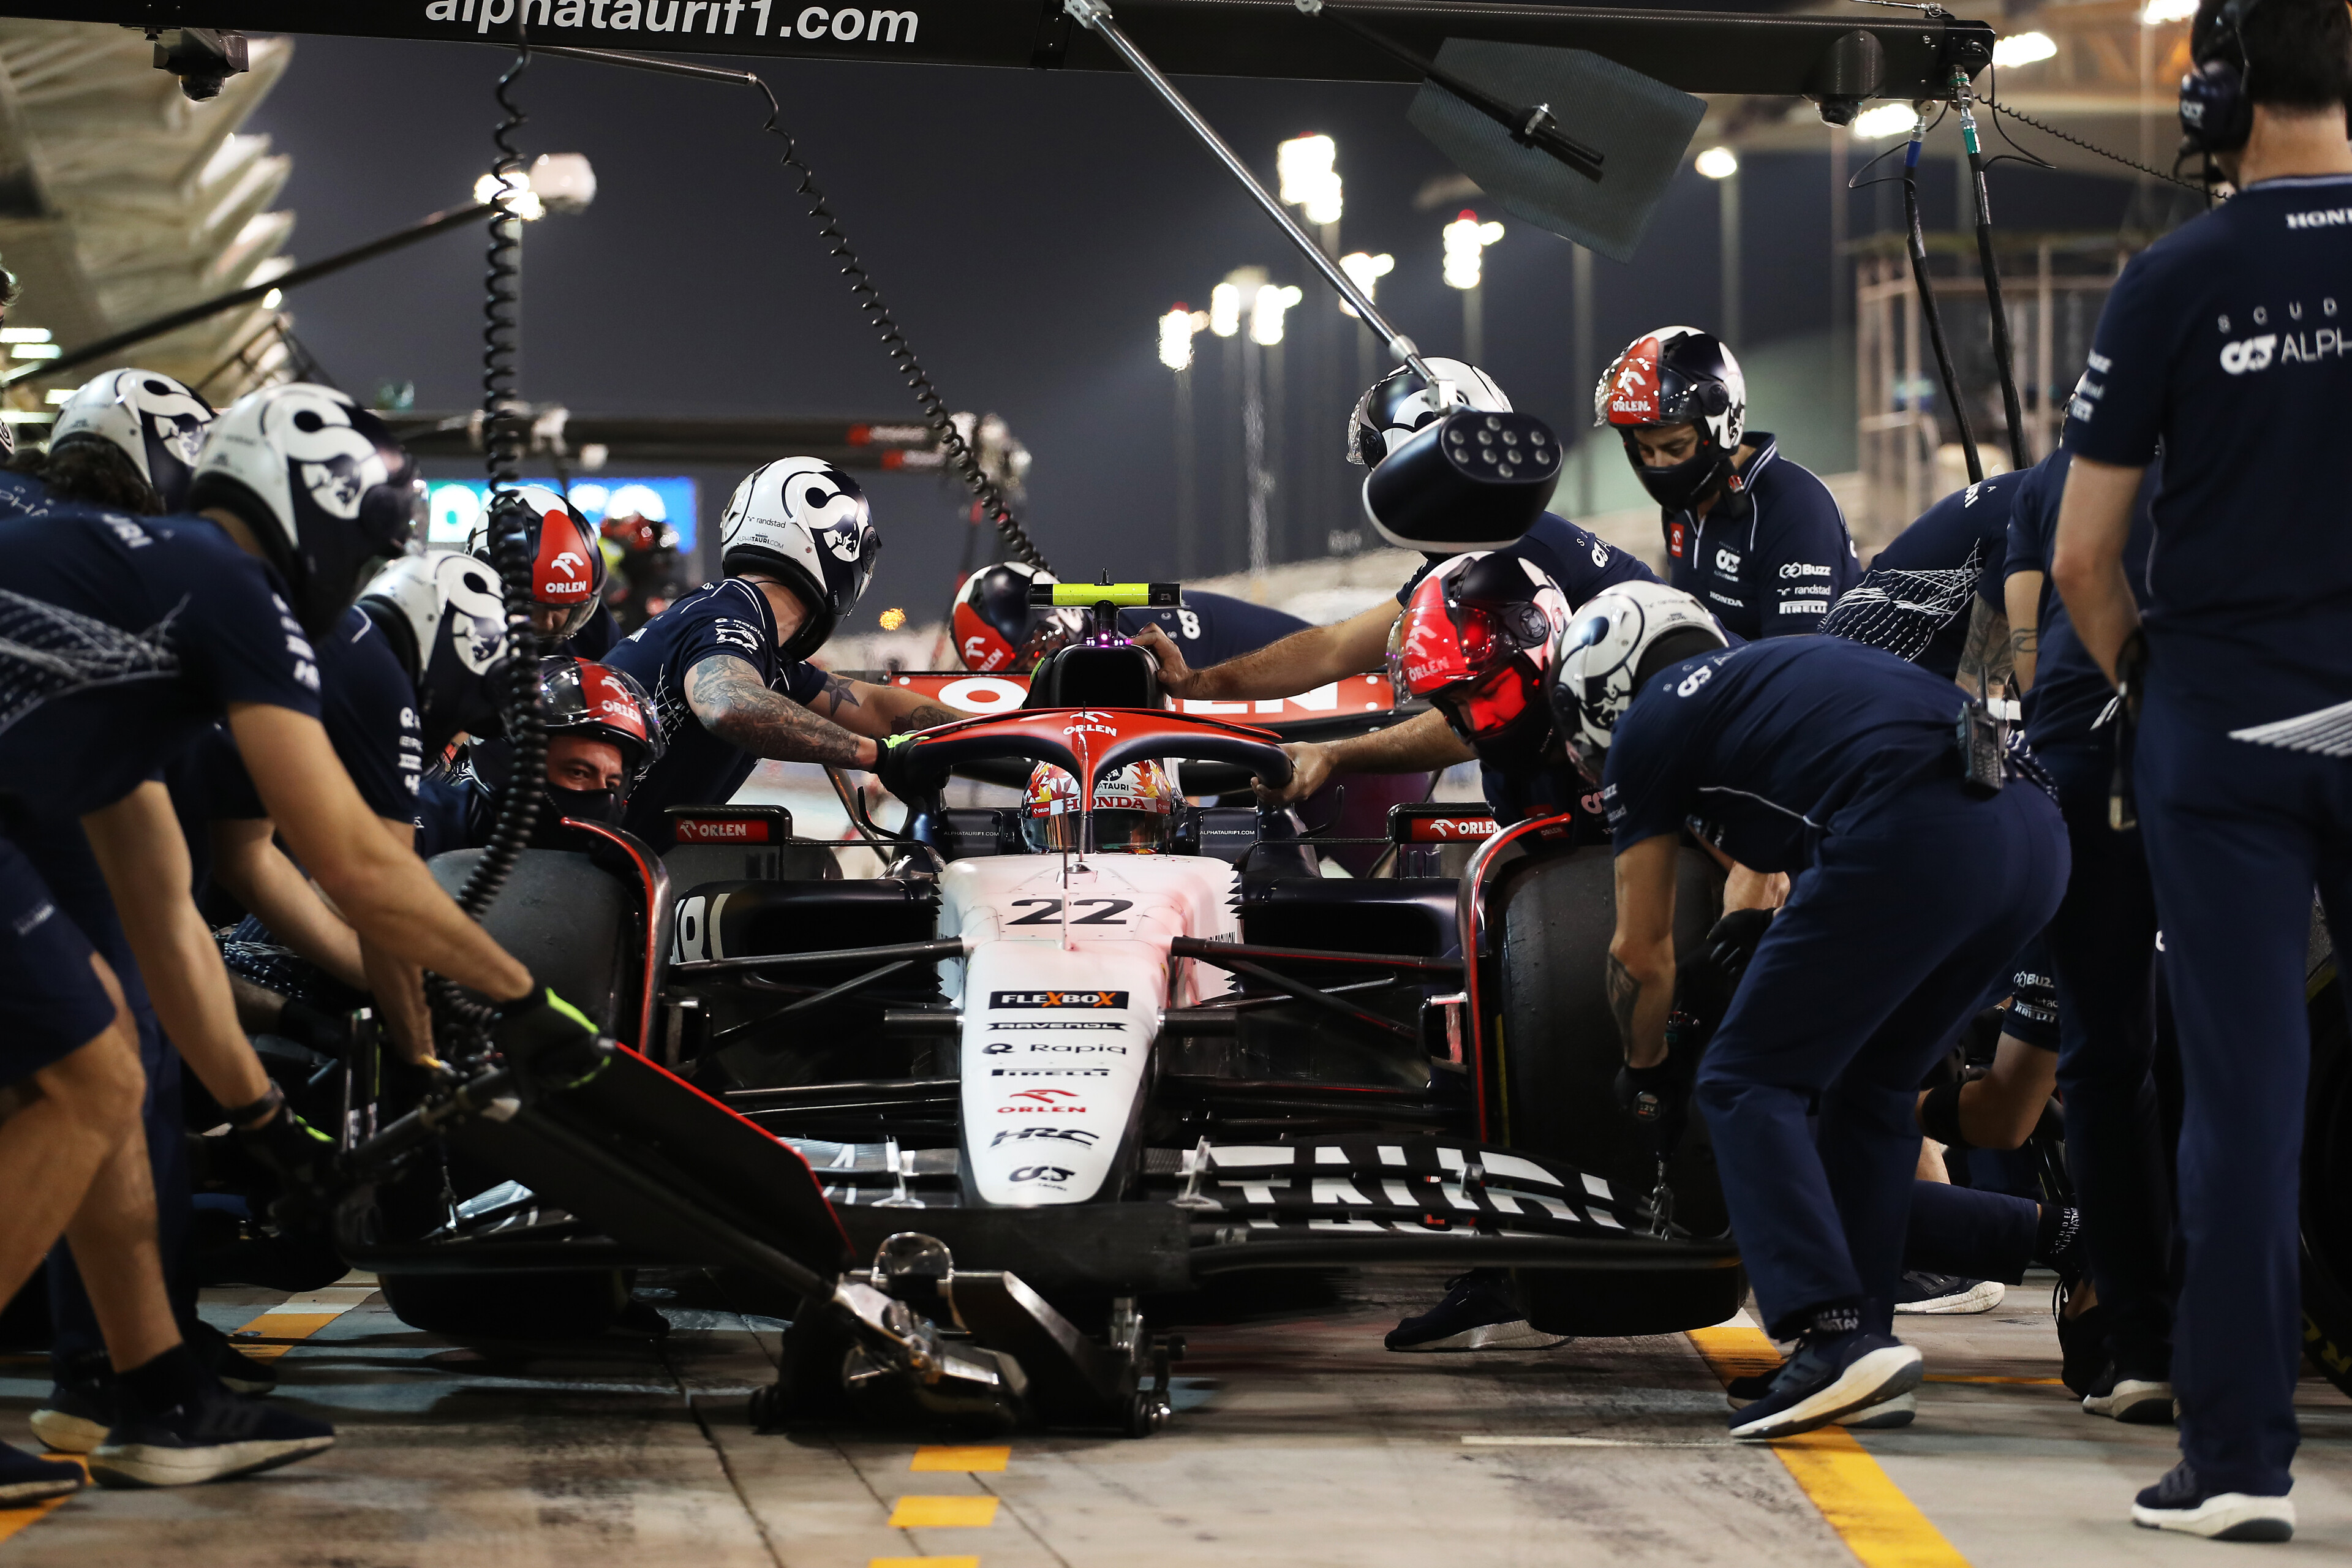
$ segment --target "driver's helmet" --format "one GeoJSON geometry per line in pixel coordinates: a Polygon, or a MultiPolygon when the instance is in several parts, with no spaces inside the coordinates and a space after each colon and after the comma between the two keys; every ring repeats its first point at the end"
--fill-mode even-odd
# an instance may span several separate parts
{"type": "MultiPolygon", "coordinates": [[[[1146,760],[1124,766],[1098,778],[1095,791],[1094,833],[1096,851],[1117,853],[1163,853],[1172,837],[1180,798],[1165,767],[1156,760],[1146,760]]],[[[1051,763],[1039,763],[1032,772],[1026,792],[1023,832],[1031,849],[1041,852],[1077,852],[1082,800],[1075,775],[1051,763]]]]}

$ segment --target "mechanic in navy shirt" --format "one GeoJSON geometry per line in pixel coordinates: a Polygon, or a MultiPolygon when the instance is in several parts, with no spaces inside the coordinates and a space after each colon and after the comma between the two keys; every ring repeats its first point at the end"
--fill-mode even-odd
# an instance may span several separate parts
{"type": "Polygon", "coordinates": [[[1821,629],[1892,651],[1975,692],[1996,693],[2010,673],[2009,627],[2002,591],[2011,516],[2029,471],[1990,476],[1938,500],[1875,555],[1860,581],[1838,598],[1821,629]]]}
{"type": "Polygon", "coordinates": [[[1728,348],[1708,333],[1675,325],[1637,338],[1612,364],[1595,388],[1594,424],[1617,429],[1636,474],[1662,508],[1669,583],[1704,602],[1729,631],[1746,640],[1819,631],[1829,605],[1853,585],[1860,574],[1842,510],[1818,477],[1779,455],[1774,437],[1748,430],[1744,375],[1728,348]]]}
{"type": "Polygon", "coordinates": [[[633,678],[651,696],[667,749],[631,793],[623,826],[659,853],[670,847],[669,805],[724,804],[742,786],[762,756],[871,770],[878,759],[877,739],[966,718],[908,691],[833,677],[804,661],[831,634],[867,585],[879,543],[864,494],[847,474],[819,458],[793,458],[769,463],[740,481],[721,521],[721,566],[729,576],[688,594],[613,648],[603,663],[633,678]]]}
{"type": "Polygon", "coordinates": [[[1919,1080],[2059,900],[2067,859],[2062,822],[2047,793],[2021,779],[1986,795],[1964,780],[1955,731],[1967,700],[1948,682],[1881,651],[1835,637],[1776,639],[1728,650],[1696,601],[1679,595],[1679,616],[1651,589],[1607,595],[1572,620],[1554,671],[1553,710],[1584,769],[1600,772],[1617,851],[1617,908],[1609,989],[1626,1041],[1628,1100],[1663,1110],[1690,1066],[1668,1060],[1664,1030],[1676,977],[1673,937],[1677,842],[1685,823],[1744,866],[1792,877],[1791,895],[1761,940],[1698,1067],[1693,1098],[1709,1124],[1734,1228],[1769,1333],[1802,1342],[1768,1394],[1732,1416],[1734,1436],[1765,1438],[1810,1429],[1906,1393],[1919,1381],[1919,1356],[1890,1336],[1919,1135],[1913,1107],[1919,1080]]]}
{"type": "Polygon", "coordinates": [[[2186,1098],[2178,1163],[2185,1259],[2175,1332],[2183,1463],[2135,1500],[2137,1522],[2210,1535],[2281,1540],[2293,1531],[2290,1464],[2298,1438],[2293,1399],[2301,1360],[2297,1194],[2307,1047],[2304,960],[2314,884],[2337,932],[2352,911],[2352,449],[2342,426],[2352,400],[2352,19],[2336,0],[2269,0],[2242,9],[2207,0],[2190,27],[2192,70],[2181,86],[2183,128],[2237,186],[2237,194],[2134,257],[2109,294],[2063,436],[2072,455],[2051,569],[2083,647],[2120,686],[2136,731],[2131,780],[2164,935],[2186,1098]],[[2124,568],[2137,491],[2162,444],[2144,618],[2124,568]]]}
{"type": "MultiPolygon", "coordinates": [[[[2158,916],[2139,831],[2112,826],[2108,800],[2119,729],[2114,689],[2084,648],[2047,578],[2070,456],[2063,446],[2026,475],[2011,525],[2005,590],[2031,748],[2055,782],[2073,853],[2067,893],[2044,938],[2058,996],[2060,1070],[2069,1166],[2086,1220],[2086,1247],[2099,1311],[2088,1322],[2105,1343],[2084,1347],[2099,1380],[2085,1394],[2085,1408],[2097,1414],[2170,1419],[2172,1304],[2167,1261],[2171,1215],[2170,1183],[2154,1081],[2155,1033],[2151,1005],[2158,916]]],[[[2159,472],[2152,464],[2139,487],[2123,563],[2137,600],[2145,605],[2151,500],[2159,472]]]]}
{"type": "Polygon", "coordinates": [[[99,509],[0,520],[0,588],[7,594],[10,650],[0,658],[13,722],[0,731],[0,889],[8,942],[0,942],[0,1077],[35,1080],[54,1112],[0,1122],[0,1170],[18,1171],[0,1227],[0,1290],[11,1295],[68,1221],[107,1331],[119,1407],[89,1462],[100,1473],[138,1485],[206,1479],[301,1458],[332,1440],[322,1425],[236,1400],[181,1344],[154,1251],[155,1210],[136,1112],[139,1076],[121,1000],[142,968],[162,1022],[192,1064],[248,1062],[247,1082],[214,1087],[230,1120],[289,1176],[318,1164],[333,1147],[285,1110],[238,1030],[225,973],[190,896],[186,852],[160,774],[175,755],[226,716],[249,770],[291,845],[356,928],[499,1003],[499,1038],[594,1040],[593,1029],[548,995],[374,826],[320,726],[314,637],[335,626],[368,559],[398,552],[413,525],[412,466],[378,420],[331,389],[292,384],[249,395],[214,423],[188,498],[201,517],[136,518],[99,509]]]}

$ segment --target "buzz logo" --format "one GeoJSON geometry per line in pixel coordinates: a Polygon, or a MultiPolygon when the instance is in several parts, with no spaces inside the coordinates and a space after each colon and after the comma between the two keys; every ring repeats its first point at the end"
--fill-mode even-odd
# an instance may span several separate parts
{"type": "Polygon", "coordinates": [[[2236,341],[2225,345],[2220,352],[2219,359],[2221,368],[2233,376],[2263,371],[2272,364],[2278,340],[2276,333],[2258,336],[2236,341]]]}

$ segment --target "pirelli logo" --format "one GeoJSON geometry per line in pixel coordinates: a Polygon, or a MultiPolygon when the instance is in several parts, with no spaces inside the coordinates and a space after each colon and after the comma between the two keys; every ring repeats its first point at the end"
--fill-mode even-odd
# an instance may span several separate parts
{"type": "Polygon", "coordinates": [[[993,1009],[1081,1008],[1125,1009],[1129,1005],[1129,993],[1123,991],[996,991],[990,994],[989,1006],[993,1009]]]}

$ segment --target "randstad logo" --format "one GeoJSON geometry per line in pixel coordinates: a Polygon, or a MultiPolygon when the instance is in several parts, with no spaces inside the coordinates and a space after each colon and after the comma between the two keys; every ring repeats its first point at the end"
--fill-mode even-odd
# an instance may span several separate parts
{"type": "Polygon", "coordinates": [[[474,25],[480,34],[519,21],[525,26],[719,36],[774,37],[845,42],[915,43],[919,20],[916,11],[809,5],[793,13],[790,0],[430,0],[424,9],[427,21],[474,25]]]}
{"type": "Polygon", "coordinates": [[[2220,364],[2229,374],[2237,375],[2266,370],[2272,363],[2278,340],[2277,334],[2265,334],[2228,343],[2220,351],[2220,364]]]}

